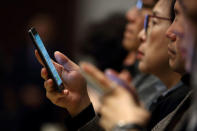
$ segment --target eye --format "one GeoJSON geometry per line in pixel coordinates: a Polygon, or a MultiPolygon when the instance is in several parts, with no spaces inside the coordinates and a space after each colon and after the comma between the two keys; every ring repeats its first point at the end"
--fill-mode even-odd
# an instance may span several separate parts
{"type": "Polygon", "coordinates": [[[156,25],[157,24],[157,20],[153,19],[152,21],[152,25],[156,25]]]}
{"type": "Polygon", "coordinates": [[[151,25],[153,26],[157,25],[157,21],[154,19],[151,20],[151,25]]]}

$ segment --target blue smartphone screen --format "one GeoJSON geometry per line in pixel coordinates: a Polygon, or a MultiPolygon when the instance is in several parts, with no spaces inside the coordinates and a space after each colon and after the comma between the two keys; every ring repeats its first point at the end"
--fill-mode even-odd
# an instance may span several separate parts
{"type": "Polygon", "coordinates": [[[58,86],[60,86],[62,83],[62,81],[54,65],[53,64],[49,55],[40,37],[38,34],[35,34],[34,37],[37,44],[39,48],[41,53],[42,53],[43,58],[45,59],[46,63],[51,71],[53,76],[54,76],[54,80],[55,79],[58,86]]]}

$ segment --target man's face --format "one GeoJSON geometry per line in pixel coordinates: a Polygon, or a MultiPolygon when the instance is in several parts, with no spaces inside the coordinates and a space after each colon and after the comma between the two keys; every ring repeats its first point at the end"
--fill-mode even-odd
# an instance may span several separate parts
{"type": "Polygon", "coordinates": [[[139,35],[141,42],[140,46],[138,50],[139,67],[140,71],[144,72],[145,73],[149,73],[157,75],[162,73],[169,69],[168,58],[167,49],[168,51],[168,44],[170,41],[166,36],[165,38],[165,34],[170,25],[170,20],[165,20],[157,18],[158,17],[160,17],[168,19],[169,17],[169,5],[166,1],[165,3],[166,0],[160,0],[156,5],[153,10],[153,16],[158,16],[156,17],[150,17],[148,24],[148,29],[146,33],[144,29],[139,35]]]}
{"type": "Polygon", "coordinates": [[[185,60],[182,55],[181,52],[181,43],[183,42],[184,38],[185,32],[183,27],[184,23],[183,11],[178,1],[177,3],[176,1],[174,9],[175,11],[175,19],[171,25],[168,29],[166,33],[167,37],[172,41],[168,44],[168,46],[169,64],[172,69],[177,72],[181,74],[184,74],[185,72],[185,60]]]}
{"type": "Polygon", "coordinates": [[[197,30],[197,26],[195,22],[192,22],[191,17],[191,16],[195,16],[197,11],[196,6],[197,8],[197,4],[196,0],[182,0],[182,5],[184,6],[182,6],[184,10],[184,17],[185,23],[183,27],[184,27],[185,31],[185,36],[184,40],[181,45],[182,50],[183,54],[186,59],[186,68],[187,72],[191,72],[191,68],[192,62],[193,53],[195,41],[195,36],[197,35],[196,28],[197,30]]]}
{"type": "Polygon", "coordinates": [[[128,21],[128,24],[126,25],[125,34],[124,32],[123,46],[129,51],[136,51],[138,49],[140,42],[138,36],[139,32],[142,30],[144,22],[145,14],[147,14],[151,12],[151,9],[139,9],[136,7],[134,8],[133,8],[127,12],[126,17],[128,21]]]}

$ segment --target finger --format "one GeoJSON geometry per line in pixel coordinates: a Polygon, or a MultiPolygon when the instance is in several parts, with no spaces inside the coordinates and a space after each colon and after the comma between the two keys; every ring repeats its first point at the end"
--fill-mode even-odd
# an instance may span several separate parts
{"type": "Polygon", "coordinates": [[[46,92],[46,94],[47,98],[51,100],[53,103],[57,104],[59,100],[60,101],[62,99],[64,99],[65,104],[66,102],[67,101],[65,97],[68,95],[66,94],[60,93],[56,91],[52,91],[54,92],[46,92]]]}
{"type": "Polygon", "coordinates": [[[41,73],[41,77],[45,80],[49,79],[48,78],[48,73],[46,68],[42,68],[41,73]]]}
{"type": "Polygon", "coordinates": [[[105,87],[110,88],[111,84],[108,78],[98,69],[94,66],[88,63],[82,62],[80,64],[81,69],[97,81],[102,85],[105,87]]]}
{"type": "Polygon", "coordinates": [[[56,62],[52,60],[53,63],[56,69],[60,76],[64,70],[65,71],[67,71],[63,69],[66,69],[60,64],[59,64],[56,62]]]}
{"type": "Polygon", "coordinates": [[[111,91],[112,92],[108,94],[103,96],[103,99],[101,99],[102,101],[102,109],[101,107],[102,114],[104,112],[105,114],[107,110],[105,109],[109,109],[111,105],[112,106],[113,106],[115,109],[117,105],[113,105],[113,101],[115,103],[117,103],[116,98],[119,97],[114,95],[116,95],[114,91],[115,90],[111,91]]]}
{"type": "Polygon", "coordinates": [[[43,66],[44,66],[44,64],[37,50],[35,50],[35,55],[39,63],[43,66]]]}
{"type": "Polygon", "coordinates": [[[54,54],[56,61],[61,65],[68,71],[75,70],[79,68],[78,66],[67,57],[63,54],[58,51],[57,50],[54,54]]]}
{"type": "Polygon", "coordinates": [[[54,86],[53,81],[54,80],[50,79],[46,81],[45,80],[44,85],[46,90],[46,94],[47,98],[48,98],[53,101],[56,102],[60,99],[68,95],[69,93],[68,89],[67,91],[66,89],[61,92],[61,93],[57,91],[55,87],[54,86]]]}
{"type": "Polygon", "coordinates": [[[119,73],[119,78],[125,81],[126,82],[130,83],[132,81],[132,77],[129,71],[125,70],[122,70],[120,74],[119,73]]]}
{"type": "Polygon", "coordinates": [[[126,91],[125,88],[124,88],[120,86],[120,87],[115,89],[114,92],[115,95],[119,95],[122,94],[127,95],[125,94],[129,95],[130,99],[134,105],[135,104],[140,105],[140,102],[137,94],[135,90],[132,90],[135,88],[131,87],[130,87],[129,91],[128,88],[126,91]]]}
{"type": "Polygon", "coordinates": [[[44,86],[47,92],[52,92],[57,90],[54,88],[54,84],[52,79],[50,79],[44,82],[44,86]]]}

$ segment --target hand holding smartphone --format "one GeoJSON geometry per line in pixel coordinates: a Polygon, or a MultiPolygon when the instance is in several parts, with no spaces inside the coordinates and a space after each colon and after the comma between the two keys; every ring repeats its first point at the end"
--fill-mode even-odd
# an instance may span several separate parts
{"type": "Polygon", "coordinates": [[[117,76],[113,74],[110,74],[106,75],[97,69],[97,68],[90,64],[86,63],[82,63],[81,65],[80,63],[81,71],[82,75],[84,76],[87,81],[87,82],[90,86],[92,88],[101,96],[112,90],[114,88],[118,86],[120,86],[126,89],[129,93],[133,94],[133,90],[131,89],[129,85],[128,85],[122,80],[117,76]]]}
{"type": "Polygon", "coordinates": [[[33,42],[33,43],[38,51],[39,54],[45,66],[46,67],[49,74],[49,77],[52,78],[55,85],[55,88],[57,88],[57,90],[61,92],[64,88],[63,83],[54,65],[53,64],[53,63],[44,45],[38,33],[35,28],[31,28],[28,32],[33,42]]]}

